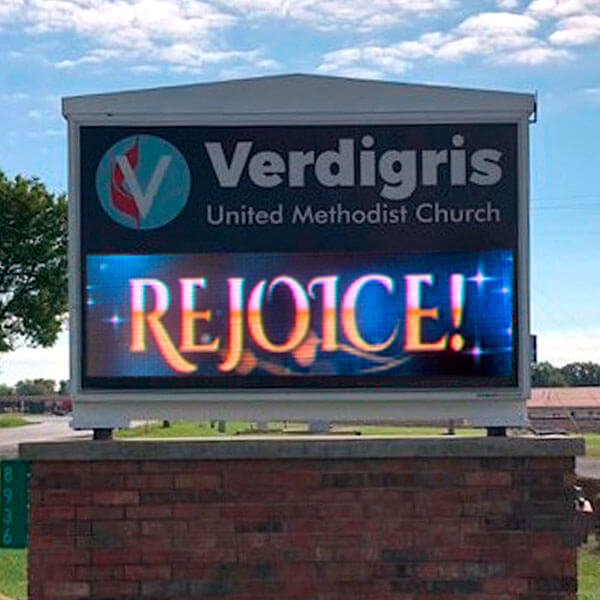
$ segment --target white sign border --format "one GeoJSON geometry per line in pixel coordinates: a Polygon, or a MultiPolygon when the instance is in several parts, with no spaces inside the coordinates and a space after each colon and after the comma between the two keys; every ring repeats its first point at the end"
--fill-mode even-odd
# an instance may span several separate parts
{"type": "Polygon", "coordinates": [[[69,159],[69,233],[70,365],[71,394],[74,402],[73,428],[78,429],[127,427],[132,419],[188,419],[336,421],[442,421],[466,419],[474,425],[524,427],[528,426],[525,402],[530,395],[529,254],[529,118],[523,112],[479,111],[400,112],[394,113],[351,113],[334,115],[330,113],[249,115],[245,114],[104,114],[77,114],[68,117],[69,159]],[[170,390],[117,390],[94,392],[81,390],[81,344],[82,300],[81,296],[80,131],[81,126],[112,126],[145,127],[168,126],[208,126],[363,125],[487,124],[511,123],[517,125],[518,179],[518,253],[517,274],[519,294],[517,298],[519,366],[516,387],[488,388],[405,388],[317,389],[313,390],[288,388],[276,389],[170,390]]]}

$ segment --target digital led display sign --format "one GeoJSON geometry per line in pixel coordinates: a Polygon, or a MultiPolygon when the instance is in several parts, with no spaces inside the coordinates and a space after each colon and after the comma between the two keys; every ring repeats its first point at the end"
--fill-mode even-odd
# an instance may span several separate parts
{"type": "MultiPolygon", "coordinates": [[[[493,119],[493,115],[471,119],[458,111],[451,119],[412,116],[343,118],[310,117],[245,119],[242,113],[229,119],[213,117],[129,117],[108,111],[91,120],[83,98],[71,132],[72,220],[77,234],[70,250],[77,269],[72,288],[75,395],[96,402],[115,397],[137,400],[159,392],[195,402],[236,400],[278,398],[280,408],[299,398],[364,398],[411,398],[477,397],[522,398],[527,384],[522,340],[527,338],[527,250],[524,128],[527,124],[525,112],[493,119]]],[[[105,105],[104,100],[92,100],[88,106],[105,105]]]]}
{"type": "Polygon", "coordinates": [[[307,254],[92,255],[86,260],[88,273],[86,359],[87,385],[128,387],[141,385],[194,387],[215,385],[240,386],[320,385],[353,386],[357,378],[377,377],[380,385],[465,385],[477,385],[489,378],[514,386],[513,353],[513,257],[509,250],[462,253],[376,254],[307,254]]]}

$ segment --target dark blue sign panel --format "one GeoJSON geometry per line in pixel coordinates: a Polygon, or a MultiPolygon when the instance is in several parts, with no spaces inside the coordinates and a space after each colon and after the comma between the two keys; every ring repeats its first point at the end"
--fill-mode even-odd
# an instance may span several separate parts
{"type": "Polygon", "coordinates": [[[517,386],[518,339],[517,128],[515,124],[444,124],[428,125],[208,127],[81,127],[81,145],[82,369],[82,389],[321,387],[462,387],[517,386]]]}

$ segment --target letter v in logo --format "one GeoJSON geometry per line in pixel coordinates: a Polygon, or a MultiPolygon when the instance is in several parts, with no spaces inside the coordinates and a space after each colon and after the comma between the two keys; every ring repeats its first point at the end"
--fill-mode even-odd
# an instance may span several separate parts
{"type": "Polygon", "coordinates": [[[165,175],[165,173],[171,161],[171,157],[165,155],[161,156],[153,172],[145,192],[142,192],[141,187],[133,170],[126,156],[122,155],[116,158],[117,163],[123,172],[124,178],[132,194],[142,219],[145,219],[150,211],[152,204],[165,175]]]}
{"type": "Polygon", "coordinates": [[[150,135],[140,135],[126,138],[113,145],[104,155],[99,164],[96,176],[96,188],[100,202],[107,214],[119,224],[132,229],[152,229],[166,225],[182,211],[186,204],[190,189],[190,171],[184,158],[177,148],[162,138],[150,135]]]}

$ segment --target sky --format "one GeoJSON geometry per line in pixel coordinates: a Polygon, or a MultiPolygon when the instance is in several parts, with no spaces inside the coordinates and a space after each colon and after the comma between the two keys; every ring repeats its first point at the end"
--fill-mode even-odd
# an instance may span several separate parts
{"type": "MultiPolygon", "coordinates": [[[[538,358],[559,365],[578,360],[600,361],[600,142],[600,0],[264,0],[0,0],[0,169],[12,177],[17,174],[38,177],[56,194],[67,190],[66,126],[60,111],[60,98],[68,96],[298,72],[382,80],[535,93],[538,97],[537,123],[531,125],[531,302],[532,332],[538,334],[538,358]]],[[[12,384],[23,378],[49,377],[58,380],[68,378],[68,335],[63,334],[53,349],[22,348],[0,357],[0,382],[12,384]]]]}

